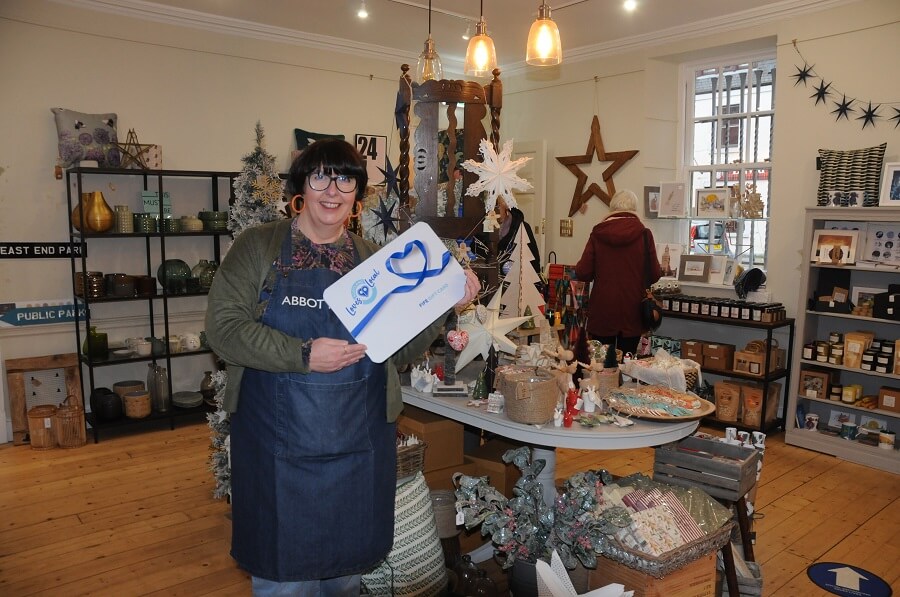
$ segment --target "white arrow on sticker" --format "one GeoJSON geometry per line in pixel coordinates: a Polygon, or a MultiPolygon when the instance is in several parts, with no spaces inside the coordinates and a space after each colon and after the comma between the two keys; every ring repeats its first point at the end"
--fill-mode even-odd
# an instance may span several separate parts
{"type": "Polygon", "coordinates": [[[828,571],[835,573],[835,586],[845,588],[850,590],[859,591],[860,579],[868,580],[868,578],[860,574],[855,570],[849,567],[843,567],[841,568],[832,569],[828,571]]]}

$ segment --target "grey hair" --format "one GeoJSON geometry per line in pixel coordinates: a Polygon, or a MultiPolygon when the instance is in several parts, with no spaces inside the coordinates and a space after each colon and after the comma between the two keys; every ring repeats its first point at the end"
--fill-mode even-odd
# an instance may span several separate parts
{"type": "Polygon", "coordinates": [[[620,211],[637,212],[637,196],[631,191],[626,189],[618,192],[611,198],[609,206],[611,211],[620,211]]]}

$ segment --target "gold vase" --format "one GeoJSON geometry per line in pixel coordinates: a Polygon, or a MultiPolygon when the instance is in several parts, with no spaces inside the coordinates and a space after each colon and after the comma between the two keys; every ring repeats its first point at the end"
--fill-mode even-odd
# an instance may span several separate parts
{"type": "Polygon", "coordinates": [[[88,193],[82,193],[80,201],[71,214],[71,223],[76,230],[88,233],[102,233],[111,229],[115,221],[114,212],[106,202],[101,191],[95,191],[88,193]],[[85,227],[82,231],[82,219],[85,227]]]}

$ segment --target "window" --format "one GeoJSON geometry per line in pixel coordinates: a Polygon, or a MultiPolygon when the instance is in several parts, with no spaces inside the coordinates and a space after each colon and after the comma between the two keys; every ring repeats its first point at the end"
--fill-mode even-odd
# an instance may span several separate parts
{"type": "Polygon", "coordinates": [[[771,173],[771,147],[775,112],[773,88],[775,77],[774,50],[772,54],[686,67],[686,84],[685,180],[689,181],[690,213],[688,236],[690,254],[725,254],[745,267],[766,267],[771,173]],[[697,219],[697,189],[726,188],[729,199],[721,219],[697,219]]]}

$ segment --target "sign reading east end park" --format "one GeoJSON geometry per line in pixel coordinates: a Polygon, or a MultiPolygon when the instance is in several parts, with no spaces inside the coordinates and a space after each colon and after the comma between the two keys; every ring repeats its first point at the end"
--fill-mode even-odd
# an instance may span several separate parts
{"type": "Polygon", "coordinates": [[[86,255],[86,245],[78,243],[60,242],[0,242],[0,259],[14,259],[79,258],[86,255]]]}

